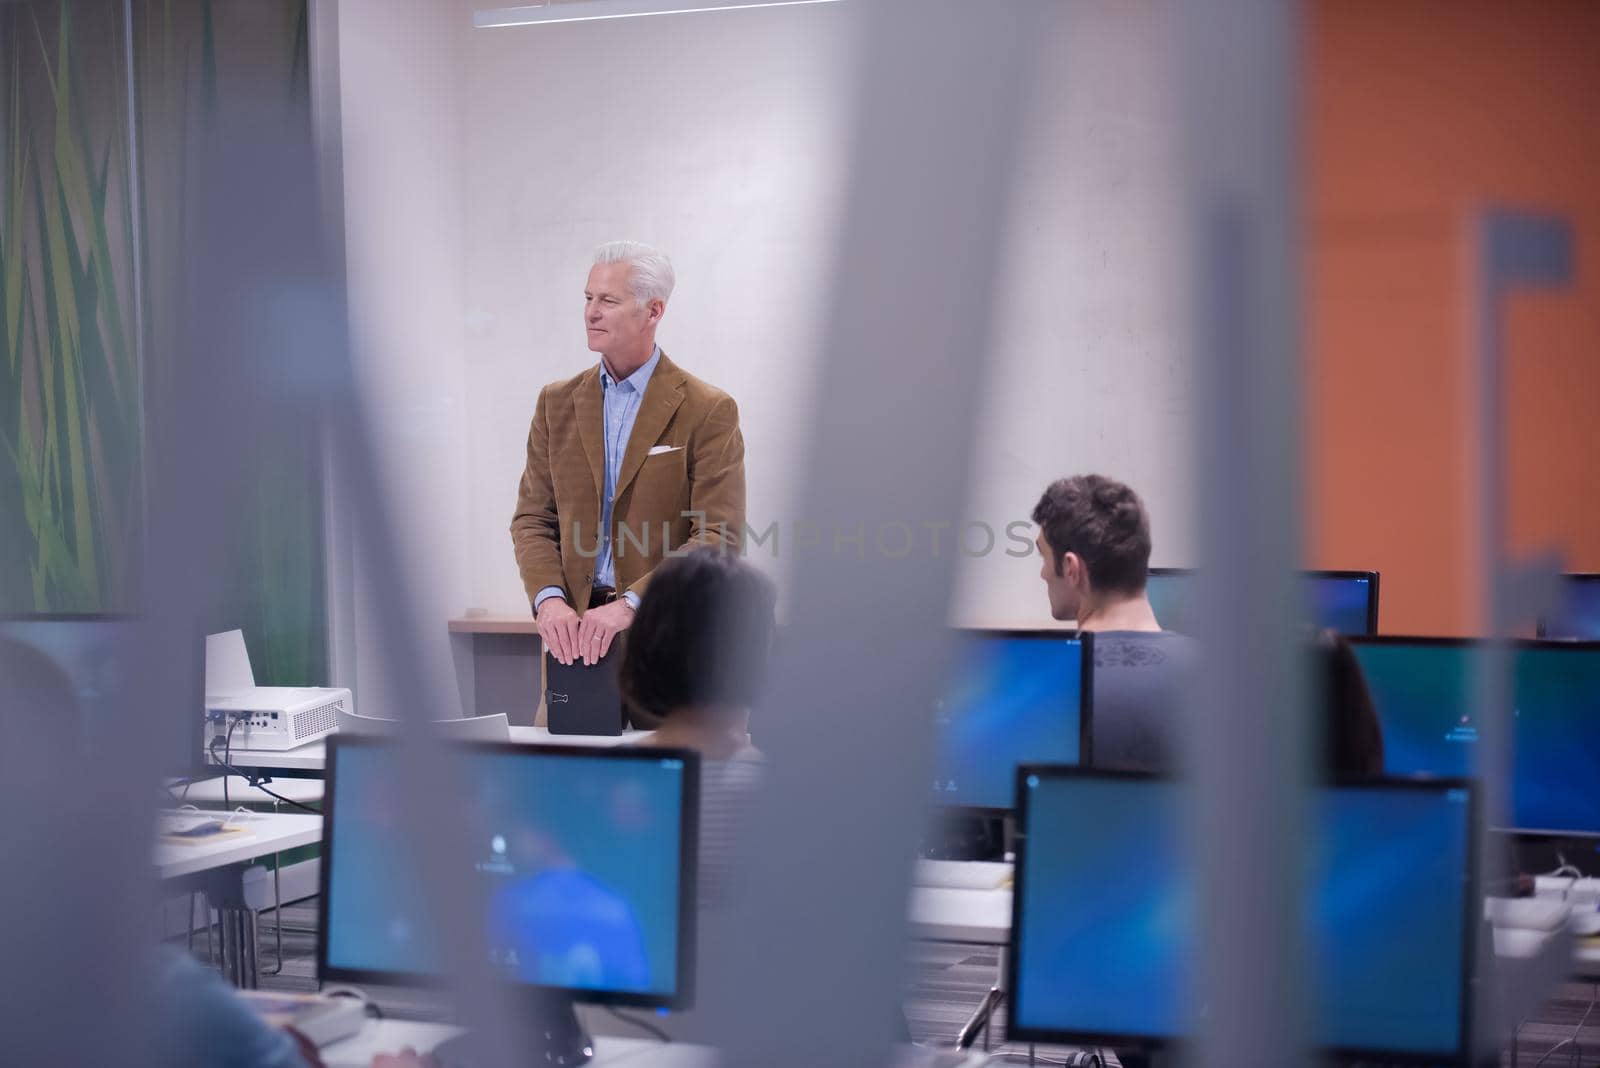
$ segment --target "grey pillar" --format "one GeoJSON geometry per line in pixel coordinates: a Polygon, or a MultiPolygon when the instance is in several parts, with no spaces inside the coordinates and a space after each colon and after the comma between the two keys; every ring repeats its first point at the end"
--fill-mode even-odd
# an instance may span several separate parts
{"type": "Polygon", "coordinates": [[[1208,1066],[1303,1064],[1301,889],[1306,761],[1301,641],[1294,624],[1300,546],[1300,285],[1295,153],[1298,106],[1298,5],[1277,0],[1224,0],[1178,6],[1183,55],[1181,85],[1187,138],[1194,370],[1199,401],[1196,481],[1200,548],[1205,669],[1187,748],[1192,789],[1191,837],[1200,876],[1195,1061],[1208,1066]]]}

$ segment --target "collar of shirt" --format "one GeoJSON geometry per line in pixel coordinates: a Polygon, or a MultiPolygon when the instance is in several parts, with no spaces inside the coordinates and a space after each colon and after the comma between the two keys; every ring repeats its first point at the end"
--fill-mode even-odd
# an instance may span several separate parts
{"type": "Polygon", "coordinates": [[[642,365],[625,379],[618,381],[613,378],[607,368],[602,357],[600,364],[600,373],[603,391],[608,390],[614,386],[624,391],[636,391],[642,395],[646,388],[659,362],[661,352],[657,345],[652,351],[651,357],[642,365]]]}

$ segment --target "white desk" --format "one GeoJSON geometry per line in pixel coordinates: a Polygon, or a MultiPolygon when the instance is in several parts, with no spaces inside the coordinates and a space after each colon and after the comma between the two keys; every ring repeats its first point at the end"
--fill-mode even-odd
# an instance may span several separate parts
{"type": "Polygon", "coordinates": [[[245,898],[245,868],[258,857],[321,842],[322,817],[309,814],[253,813],[241,817],[251,830],[223,836],[188,846],[157,840],[152,856],[158,878],[165,882],[184,880],[191,890],[201,890],[211,906],[216,907],[222,934],[224,973],[241,988],[255,988],[259,978],[257,916],[245,898]]]}
{"type": "Polygon", "coordinates": [[[1012,917],[1012,891],[1010,887],[987,890],[913,887],[910,893],[908,910],[911,936],[926,940],[1003,947],[1009,943],[1012,917]]]}
{"type": "MultiPolygon", "coordinates": [[[[308,773],[318,776],[325,770],[325,745],[322,740],[284,751],[254,750],[235,747],[231,750],[230,762],[234,767],[271,769],[275,771],[308,773]]],[[[546,727],[510,726],[510,740],[514,743],[531,745],[606,748],[638,742],[649,736],[650,732],[629,730],[618,736],[554,735],[546,727]]]]}
{"type": "MultiPolygon", "coordinates": [[[[460,1031],[452,1025],[390,1020],[369,1020],[360,1033],[320,1050],[326,1068],[368,1068],[374,1056],[381,1053],[395,1054],[408,1047],[425,1054],[460,1031]]],[[[629,1068],[717,1068],[721,1060],[716,1048],[684,1043],[665,1044],[643,1039],[596,1036],[594,1059],[588,1063],[596,1068],[625,1065],[629,1068]]],[[[937,1062],[949,1067],[948,1050],[937,1061],[930,1050],[907,1046],[898,1047],[899,1055],[888,1060],[889,1067],[924,1068],[937,1062]]],[[[975,1051],[960,1062],[960,1068],[981,1068],[988,1056],[975,1051]]],[[[828,1060],[824,1047],[819,1047],[819,1064],[828,1060]]],[[[841,1062],[861,1058],[840,1058],[841,1062]]]]}
{"type": "MultiPolygon", "coordinates": [[[[381,1053],[398,1053],[407,1046],[424,1054],[459,1032],[459,1028],[444,1024],[388,1020],[370,1020],[359,1034],[322,1048],[321,1056],[328,1068],[368,1068],[374,1055],[381,1053]]],[[[714,1068],[718,1062],[717,1052],[707,1047],[679,1043],[665,1044],[647,1040],[598,1036],[595,1040],[595,1057],[589,1064],[598,1068],[625,1064],[632,1068],[714,1068]]]]}
{"type": "Polygon", "coordinates": [[[322,831],[322,817],[310,814],[253,813],[248,818],[249,832],[227,835],[195,845],[179,845],[158,841],[153,855],[158,877],[164,881],[243,864],[261,856],[320,842],[322,831]]]}

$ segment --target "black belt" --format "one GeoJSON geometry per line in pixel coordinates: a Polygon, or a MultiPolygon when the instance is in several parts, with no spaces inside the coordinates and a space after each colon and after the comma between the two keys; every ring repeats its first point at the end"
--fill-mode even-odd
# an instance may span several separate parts
{"type": "Polygon", "coordinates": [[[618,595],[614,587],[597,585],[592,588],[588,607],[591,608],[610,603],[618,599],[618,595]]]}

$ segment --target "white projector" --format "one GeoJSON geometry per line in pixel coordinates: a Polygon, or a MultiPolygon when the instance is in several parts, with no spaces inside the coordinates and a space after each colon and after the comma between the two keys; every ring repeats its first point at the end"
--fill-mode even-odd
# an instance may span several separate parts
{"type": "Polygon", "coordinates": [[[277,751],[288,750],[320,739],[336,730],[336,713],[354,713],[352,692],[345,688],[254,687],[222,695],[208,695],[206,699],[206,743],[208,749],[213,739],[225,739],[230,748],[277,751]]]}

